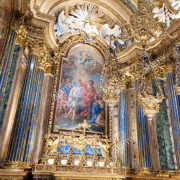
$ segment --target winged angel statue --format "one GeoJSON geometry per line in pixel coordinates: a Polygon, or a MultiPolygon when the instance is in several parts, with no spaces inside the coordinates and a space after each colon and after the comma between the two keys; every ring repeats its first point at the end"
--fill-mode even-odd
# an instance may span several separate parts
{"type": "MultiPolygon", "coordinates": [[[[69,14],[71,15],[67,17],[66,17],[63,10],[59,15],[58,18],[58,22],[56,23],[54,27],[55,33],[57,37],[61,37],[67,33],[74,33],[75,30],[81,30],[88,34],[93,32],[97,35],[99,35],[106,40],[107,44],[110,45],[110,43],[113,47],[115,43],[110,41],[110,36],[112,35],[116,37],[117,37],[121,30],[120,30],[118,25],[115,25],[113,29],[111,29],[104,18],[101,18],[105,16],[104,15],[103,13],[98,11],[99,10],[97,6],[90,4],[86,4],[86,3],[81,6],[77,5],[77,9],[75,10],[70,10],[69,14]]],[[[119,40],[119,44],[124,44],[124,41],[119,40]]]]}

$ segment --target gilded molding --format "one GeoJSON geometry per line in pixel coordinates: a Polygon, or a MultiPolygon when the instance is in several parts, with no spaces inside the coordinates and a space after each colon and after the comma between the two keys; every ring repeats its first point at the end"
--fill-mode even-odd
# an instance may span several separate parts
{"type": "Polygon", "coordinates": [[[37,16],[39,18],[34,17],[36,18],[33,18],[31,22],[33,22],[33,25],[35,25],[43,27],[44,29],[45,34],[44,39],[45,42],[48,43],[49,46],[52,46],[50,47],[54,49],[58,46],[57,45],[56,41],[57,39],[55,35],[54,30],[55,17],[48,15],[49,19],[50,17],[51,22],[46,21],[46,14],[39,12],[38,11],[37,16]],[[40,18],[42,19],[39,19],[40,18]],[[51,25],[52,24],[54,25],[51,25]]]}
{"type": "Polygon", "coordinates": [[[11,180],[15,179],[17,180],[18,179],[24,179],[25,176],[21,176],[11,175],[0,175],[0,179],[3,180],[3,179],[8,180],[6,179],[10,180],[13,179],[11,180]]]}
{"type": "Polygon", "coordinates": [[[169,11],[174,14],[178,14],[180,12],[172,7],[170,2],[168,1],[170,0],[164,0],[165,3],[169,11]]]}
{"type": "Polygon", "coordinates": [[[31,163],[27,162],[17,161],[6,161],[3,167],[5,169],[27,169],[31,168],[31,163]]]}

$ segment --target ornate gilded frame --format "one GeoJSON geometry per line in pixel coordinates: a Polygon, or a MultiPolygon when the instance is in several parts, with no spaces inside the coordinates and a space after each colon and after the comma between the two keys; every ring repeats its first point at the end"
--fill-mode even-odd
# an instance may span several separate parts
{"type": "MultiPolygon", "coordinates": [[[[54,79],[53,92],[51,102],[51,107],[48,124],[48,131],[52,134],[58,134],[60,130],[64,135],[68,135],[67,136],[71,134],[72,130],[62,129],[58,129],[58,131],[54,131],[54,127],[56,116],[57,101],[54,97],[56,96],[56,92],[58,92],[59,91],[61,74],[62,72],[62,63],[64,58],[65,60],[68,56],[68,54],[73,47],[84,44],[84,45],[88,45],[97,50],[104,60],[105,60],[106,54],[106,46],[105,42],[102,41],[101,37],[91,35],[81,34],[79,35],[75,35],[70,37],[64,42],[62,46],[59,46],[59,50],[57,54],[55,54],[59,56],[58,59],[56,57],[55,66],[55,72],[54,79]]],[[[87,134],[89,137],[93,137],[96,133],[97,134],[101,137],[99,138],[106,139],[106,134],[111,142],[112,140],[112,123],[109,117],[109,111],[107,105],[106,106],[106,110],[107,124],[107,128],[105,136],[101,133],[93,132],[89,132],[88,130],[87,134]]],[[[84,132],[81,130],[73,130],[74,134],[78,136],[84,132]]]]}

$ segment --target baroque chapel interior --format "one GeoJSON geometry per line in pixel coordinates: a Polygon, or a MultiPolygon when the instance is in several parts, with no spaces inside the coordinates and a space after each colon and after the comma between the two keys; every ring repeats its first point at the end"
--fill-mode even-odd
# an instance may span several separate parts
{"type": "Polygon", "coordinates": [[[64,180],[146,180],[180,179],[180,0],[0,0],[0,179],[12,180],[16,179],[53,180],[59,179],[64,180]]]}

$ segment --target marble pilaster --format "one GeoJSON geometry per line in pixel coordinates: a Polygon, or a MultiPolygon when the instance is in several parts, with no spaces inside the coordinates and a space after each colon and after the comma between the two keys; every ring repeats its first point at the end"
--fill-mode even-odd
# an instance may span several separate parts
{"type": "Polygon", "coordinates": [[[128,150],[128,146],[129,142],[127,128],[127,107],[126,94],[126,90],[124,89],[120,94],[119,111],[119,150],[121,162],[121,165],[124,167],[128,167],[130,166],[128,150]]]}
{"type": "Polygon", "coordinates": [[[42,89],[41,100],[40,105],[38,118],[37,125],[37,129],[35,138],[35,142],[36,146],[34,147],[32,159],[32,164],[37,164],[37,163],[39,159],[43,153],[44,149],[44,137],[47,132],[48,121],[50,108],[51,104],[52,93],[53,87],[53,75],[49,73],[48,73],[44,75],[44,77],[42,89]]]}
{"type": "MultiPolygon", "coordinates": [[[[149,140],[150,152],[151,158],[152,168],[156,171],[161,169],[160,167],[159,154],[159,150],[157,137],[156,124],[156,120],[154,116],[151,125],[148,120],[148,130],[149,140]]],[[[149,81],[147,81],[146,85],[152,88],[152,84],[150,79],[149,81]]]]}
{"type": "Polygon", "coordinates": [[[25,71],[25,67],[22,64],[23,51],[22,48],[19,52],[15,70],[13,77],[13,79],[9,80],[10,90],[8,95],[8,99],[5,111],[4,111],[2,128],[0,136],[1,138],[2,146],[0,146],[0,158],[4,160],[5,160],[7,152],[10,139],[13,125],[16,111],[20,94],[25,71]]]}

